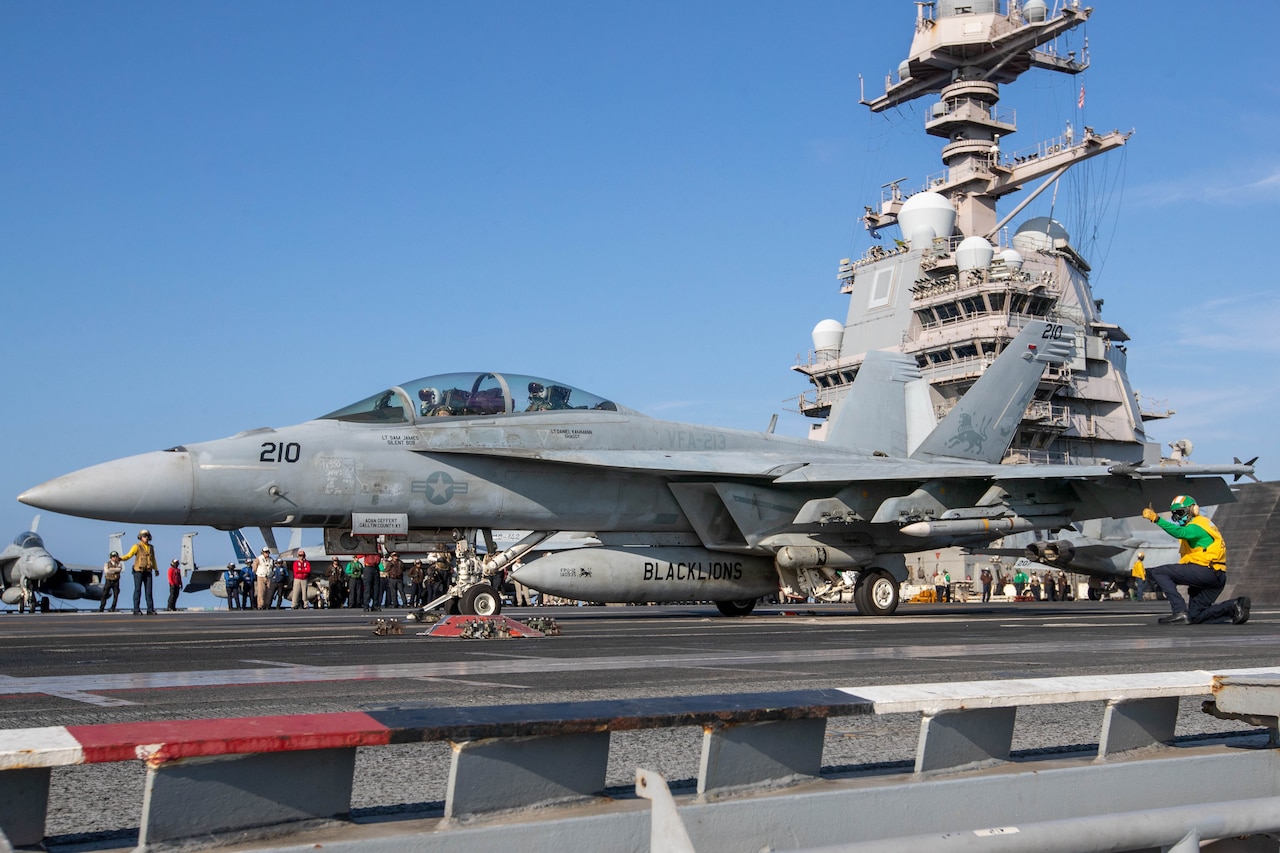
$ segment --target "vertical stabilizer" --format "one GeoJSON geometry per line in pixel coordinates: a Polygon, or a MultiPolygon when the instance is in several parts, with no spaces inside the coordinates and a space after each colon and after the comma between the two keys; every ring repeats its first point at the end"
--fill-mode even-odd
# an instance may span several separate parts
{"type": "Polygon", "coordinates": [[[255,556],[242,531],[238,529],[234,529],[229,532],[232,545],[237,561],[246,564],[251,564],[255,556]]]}
{"type": "Polygon", "coordinates": [[[1010,444],[1046,367],[1064,364],[1074,356],[1075,326],[1049,321],[1037,320],[1028,324],[1007,347],[912,454],[913,458],[944,457],[999,464],[1010,444]]]}
{"type": "Polygon", "coordinates": [[[834,408],[827,427],[827,443],[846,448],[883,453],[889,456],[902,458],[907,456],[906,384],[922,377],[914,357],[892,352],[874,350],[868,352],[850,389],[834,408]]]}
{"type": "Polygon", "coordinates": [[[193,538],[198,535],[198,532],[188,532],[183,535],[182,540],[179,564],[184,575],[188,575],[197,568],[194,557],[193,538]]]}

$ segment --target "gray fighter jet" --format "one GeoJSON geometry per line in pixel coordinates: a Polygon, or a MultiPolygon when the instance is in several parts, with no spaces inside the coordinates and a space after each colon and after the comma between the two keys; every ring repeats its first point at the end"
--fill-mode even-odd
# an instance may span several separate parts
{"type": "Polygon", "coordinates": [[[225,529],[246,526],[323,527],[329,553],[373,553],[377,535],[395,535],[400,548],[431,542],[456,545],[458,582],[440,602],[468,613],[496,614],[502,603],[490,579],[501,568],[559,531],[593,532],[603,545],[542,554],[528,561],[514,577],[536,590],[593,601],[715,601],[726,615],[746,614],[765,593],[856,603],[861,613],[892,614],[906,573],[903,554],[952,545],[981,545],[1013,531],[1061,528],[1080,518],[1133,515],[1149,503],[1164,505],[1177,493],[1192,492],[1206,505],[1233,499],[1220,474],[1251,473],[1250,466],[1129,465],[1122,468],[999,464],[1047,365],[1063,365],[1072,353],[1077,330],[1061,322],[1031,320],[939,424],[914,448],[908,447],[907,386],[921,380],[914,360],[886,352],[869,353],[849,392],[832,414],[827,442],[656,420],[572,386],[529,376],[495,373],[437,375],[392,387],[312,421],[115,460],[56,478],[19,496],[24,503],[77,516],[153,524],[203,524],[225,529]],[[504,552],[492,547],[493,528],[536,531],[504,552]],[[489,545],[482,561],[469,545],[479,529],[489,545]]]}
{"type": "Polygon", "coordinates": [[[0,573],[4,586],[0,599],[7,605],[19,605],[21,610],[30,609],[32,613],[39,609],[47,612],[50,608],[49,596],[66,600],[88,599],[101,600],[100,570],[83,566],[71,566],[58,561],[46,550],[43,540],[37,533],[39,515],[33,519],[31,529],[18,535],[0,554],[0,573]]]}

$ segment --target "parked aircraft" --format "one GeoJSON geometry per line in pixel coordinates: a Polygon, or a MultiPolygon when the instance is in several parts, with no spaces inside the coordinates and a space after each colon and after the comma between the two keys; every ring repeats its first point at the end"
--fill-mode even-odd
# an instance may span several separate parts
{"type": "Polygon", "coordinates": [[[57,560],[46,550],[43,540],[37,533],[40,517],[36,515],[29,530],[20,534],[0,553],[0,574],[4,587],[0,597],[4,604],[11,605],[18,604],[21,610],[29,609],[34,612],[38,609],[47,612],[50,608],[49,596],[66,600],[86,599],[101,600],[100,567],[77,566],[65,564],[57,560]]]}
{"type": "Polygon", "coordinates": [[[974,553],[1018,558],[1013,567],[1027,571],[1052,569],[1085,575],[1089,578],[1089,596],[1096,600],[1117,589],[1125,592],[1129,590],[1135,557],[1140,552],[1144,554],[1144,565],[1152,566],[1175,562],[1179,559],[1178,541],[1167,536],[1140,517],[1117,519],[1090,519],[1076,524],[1075,528],[1045,535],[1043,531],[1008,536],[996,544],[1001,547],[973,549],[974,553]]]}
{"type": "Polygon", "coordinates": [[[471,541],[479,528],[529,529],[536,533],[463,572],[448,600],[466,612],[495,613],[502,605],[487,576],[559,531],[592,531],[604,544],[531,558],[515,576],[534,589],[596,601],[713,600],[725,614],[749,613],[758,597],[769,592],[856,603],[861,613],[893,613],[906,572],[903,554],[953,545],[980,545],[1013,531],[1061,528],[1080,518],[1134,515],[1147,504],[1166,505],[1176,493],[1193,492],[1206,505],[1233,499],[1219,473],[1250,474],[1253,467],[1149,464],[1106,466],[999,465],[1047,364],[1063,364],[1072,353],[1076,330],[1057,321],[1031,320],[932,432],[907,454],[906,386],[921,379],[914,363],[889,353],[869,352],[847,396],[834,408],[827,442],[656,420],[569,385],[523,375],[486,373],[436,375],[395,386],[309,422],[119,459],[56,478],[19,496],[24,503],[73,515],[130,522],[248,526],[323,527],[330,553],[370,553],[379,534],[393,533],[410,543],[471,541]]]}

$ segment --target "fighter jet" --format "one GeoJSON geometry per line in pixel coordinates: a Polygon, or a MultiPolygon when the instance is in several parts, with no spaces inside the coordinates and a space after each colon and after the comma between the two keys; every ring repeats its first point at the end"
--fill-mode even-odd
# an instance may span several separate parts
{"type": "Polygon", "coordinates": [[[101,600],[100,569],[82,566],[70,566],[57,560],[46,550],[43,540],[37,533],[39,518],[38,514],[33,520],[31,529],[18,535],[0,554],[0,573],[4,586],[0,599],[7,605],[19,604],[20,610],[30,609],[32,613],[39,609],[46,612],[50,609],[49,596],[66,600],[88,599],[101,600]]]}
{"type": "Polygon", "coordinates": [[[767,593],[855,603],[861,613],[892,614],[906,573],[903,554],[953,545],[981,545],[1013,531],[1060,529],[1081,518],[1136,515],[1147,503],[1166,504],[1177,493],[1192,492],[1206,505],[1233,499],[1220,474],[1252,473],[1252,467],[1143,464],[1092,466],[999,464],[1047,365],[1062,365],[1073,354],[1077,331],[1067,323],[1030,320],[933,431],[913,448],[906,411],[907,386],[922,382],[915,361],[887,352],[869,352],[845,398],[833,411],[826,441],[656,420],[568,384],[525,375],[487,372],[436,375],[391,387],[314,420],[288,427],[254,429],[232,437],[119,459],[58,477],[19,496],[27,504],[77,516],[154,524],[324,528],[328,553],[372,553],[377,536],[396,536],[398,545],[457,543],[459,582],[440,603],[467,612],[496,614],[502,602],[490,579],[501,568],[559,531],[591,532],[603,545],[543,554],[522,565],[515,577],[535,590],[594,601],[714,601],[725,615],[745,614],[767,593]],[[490,542],[492,528],[534,530],[523,542],[479,560],[467,546],[479,529],[490,542]]]}

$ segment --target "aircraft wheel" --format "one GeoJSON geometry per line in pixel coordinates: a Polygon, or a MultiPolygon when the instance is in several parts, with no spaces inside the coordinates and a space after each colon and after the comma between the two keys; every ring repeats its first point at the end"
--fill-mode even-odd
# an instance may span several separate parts
{"type": "Polygon", "coordinates": [[[47,597],[42,597],[40,601],[40,612],[45,613],[50,612],[51,608],[51,600],[47,597]]]}
{"type": "Polygon", "coordinates": [[[1101,588],[1089,586],[1088,591],[1088,597],[1090,601],[1098,601],[1102,600],[1103,594],[1101,588]]]}
{"type": "Polygon", "coordinates": [[[728,617],[736,617],[749,615],[753,611],[757,601],[756,599],[744,599],[746,600],[728,601],[715,601],[717,608],[722,615],[728,617]]]}
{"type": "Polygon", "coordinates": [[[499,594],[489,584],[477,584],[466,591],[462,600],[461,607],[462,614],[486,617],[498,615],[501,611],[502,603],[499,594]]]}
{"type": "Polygon", "coordinates": [[[882,570],[875,570],[862,577],[855,590],[855,603],[860,614],[871,616],[891,616],[896,610],[900,601],[898,582],[893,576],[882,570]]]}

